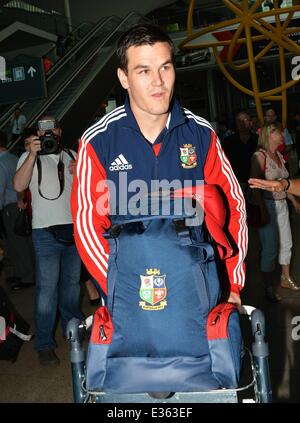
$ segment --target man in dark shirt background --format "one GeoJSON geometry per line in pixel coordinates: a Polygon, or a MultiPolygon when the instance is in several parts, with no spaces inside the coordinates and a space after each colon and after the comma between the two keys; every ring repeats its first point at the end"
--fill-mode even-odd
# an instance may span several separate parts
{"type": "Polygon", "coordinates": [[[12,284],[11,289],[15,291],[30,287],[35,283],[34,264],[34,255],[31,237],[25,237],[17,235],[14,230],[15,221],[19,213],[19,209],[25,208],[24,202],[14,189],[13,184],[13,180],[16,170],[18,158],[9,152],[6,147],[7,143],[7,137],[5,133],[0,132],[0,210],[3,228],[4,243],[8,253],[10,260],[13,265],[13,271],[15,276],[8,278],[12,284]]]}
{"type": "Polygon", "coordinates": [[[247,112],[241,111],[236,116],[236,133],[225,138],[222,144],[224,150],[230,162],[234,172],[240,184],[244,193],[250,174],[251,158],[257,148],[258,136],[251,131],[252,127],[251,118],[247,112]]]}

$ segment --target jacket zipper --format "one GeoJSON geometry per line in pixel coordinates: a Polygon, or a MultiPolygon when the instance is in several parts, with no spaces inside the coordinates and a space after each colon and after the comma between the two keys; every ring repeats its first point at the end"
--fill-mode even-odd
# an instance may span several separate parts
{"type": "MultiPolygon", "coordinates": [[[[153,153],[155,156],[155,177],[158,181],[158,171],[159,159],[162,154],[164,147],[165,149],[165,144],[167,141],[167,136],[169,135],[169,131],[167,130],[165,133],[161,143],[161,147],[157,156],[155,155],[154,150],[153,153]]],[[[153,147],[152,149],[153,150],[153,147]]]]}

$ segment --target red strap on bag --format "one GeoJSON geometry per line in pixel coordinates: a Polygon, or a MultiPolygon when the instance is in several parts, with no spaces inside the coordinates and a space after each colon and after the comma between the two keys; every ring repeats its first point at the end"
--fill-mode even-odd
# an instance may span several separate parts
{"type": "Polygon", "coordinates": [[[263,154],[265,159],[263,169],[263,173],[265,176],[266,166],[266,160],[267,156],[266,152],[262,149],[257,150],[263,154]]]}
{"type": "Polygon", "coordinates": [[[206,328],[207,330],[207,337],[209,341],[217,339],[228,338],[229,334],[228,333],[228,324],[229,318],[232,312],[237,309],[237,305],[230,303],[221,303],[214,307],[211,311],[208,316],[206,328]]]}

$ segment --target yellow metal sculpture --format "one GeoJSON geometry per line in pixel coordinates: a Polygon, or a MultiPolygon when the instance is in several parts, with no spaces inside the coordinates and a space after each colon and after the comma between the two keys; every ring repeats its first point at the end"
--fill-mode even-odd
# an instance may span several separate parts
{"type": "Polygon", "coordinates": [[[291,80],[287,81],[285,62],[285,51],[296,55],[300,55],[300,46],[288,37],[289,34],[300,32],[300,27],[294,27],[290,28],[289,25],[294,16],[295,12],[300,11],[300,6],[294,6],[282,8],[278,8],[278,0],[273,0],[274,9],[265,12],[257,11],[265,0],[258,0],[249,6],[248,0],[243,0],[240,2],[233,0],[223,0],[223,3],[237,16],[235,18],[215,24],[195,32],[193,30],[193,14],[196,0],[190,1],[187,23],[187,38],[182,41],[179,45],[180,49],[190,50],[206,48],[211,48],[213,52],[215,59],[226,78],[239,90],[249,95],[254,97],[257,113],[257,117],[262,125],[263,121],[262,100],[282,101],[282,121],[284,126],[286,125],[287,115],[287,90],[299,81],[299,79],[291,80]],[[278,48],[280,71],[281,85],[267,91],[260,92],[256,69],[256,63],[266,55],[277,43],[278,48]],[[203,36],[220,30],[232,25],[237,26],[231,39],[210,41],[212,40],[205,41],[203,36]],[[226,62],[231,69],[235,71],[248,69],[250,73],[250,77],[252,89],[242,86],[230,73],[223,63],[226,62]],[[245,45],[248,59],[243,62],[238,64],[234,63],[234,54],[238,45],[245,45]],[[253,44],[263,40],[267,40],[267,43],[258,54],[254,54],[253,44]],[[227,55],[225,60],[221,59],[220,47],[226,47],[227,55]],[[272,16],[275,17],[273,26],[266,18],[272,16]],[[252,34],[253,29],[255,30],[257,35],[252,34]]]}

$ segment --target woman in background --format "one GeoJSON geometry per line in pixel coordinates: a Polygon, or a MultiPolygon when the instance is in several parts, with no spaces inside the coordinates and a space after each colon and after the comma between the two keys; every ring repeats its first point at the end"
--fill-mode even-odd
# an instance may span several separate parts
{"type": "MultiPolygon", "coordinates": [[[[296,291],[300,289],[290,275],[290,268],[292,243],[292,239],[288,207],[286,199],[288,198],[292,203],[297,213],[300,212],[300,205],[294,196],[284,189],[281,191],[274,190],[263,192],[257,190],[254,194],[255,203],[259,205],[262,217],[265,222],[269,222],[259,229],[259,236],[262,250],[260,266],[266,288],[266,295],[269,300],[276,302],[281,299],[274,288],[273,279],[273,274],[275,267],[275,261],[277,254],[279,263],[281,266],[281,287],[290,289],[296,291]]],[[[258,144],[258,151],[252,156],[251,171],[251,177],[267,180],[283,179],[287,179],[289,175],[285,165],[284,158],[277,148],[284,142],[282,125],[278,123],[271,123],[263,126],[260,132],[258,144]]]]}

